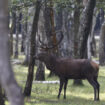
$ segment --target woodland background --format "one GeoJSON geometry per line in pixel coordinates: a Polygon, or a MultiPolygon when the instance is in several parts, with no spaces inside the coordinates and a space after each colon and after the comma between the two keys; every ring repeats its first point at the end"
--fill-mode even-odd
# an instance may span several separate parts
{"type": "MultiPolygon", "coordinates": [[[[34,57],[37,53],[46,51],[46,52],[55,54],[60,57],[67,57],[77,59],[79,58],[84,59],[82,58],[93,60],[99,64],[101,69],[99,79],[100,83],[103,83],[105,74],[104,72],[105,60],[105,24],[104,20],[105,2],[102,0],[11,0],[6,4],[7,0],[2,0],[0,9],[1,15],[4,10],[3,18],[0,19],[1,32],[8,35],[9,43],[6,47],[2,45],[6,41],[2,34],[0,35],[1,44],[0,49],[4,49],[9,48],[9,50],[2,50],[1,56],[1,60],[4,64],[0,67],[3,68],[7,66],[3,65],[8,61],[8,66],[12,64],[13,72],[11,66],[7,67],[6,69],[10,68],[10,76],[12,77],[14,71],[15,77],[19,84],[22,88],[22,92],[25,96],[30,98],[25,99],[26,104],[31,102],[33,100],[38,104],[42,105],[46,104],[53,105],[54,102],[61,105],[61,103],[65,104],[69,104],[68,100],[64,101],[62,100],[58,101],[54,98],[58,92],[53,91],[56,90],[56,84],[55,83],[59,84],[58,78],[51,72],[46,71],[45,65],[41,62],[35,59],[34,57]],[[45,93],[44,89],[46,90],[56,92],[52,98],[49,91],[48,94],[47,96],[47,91],[45,93]],[[46,83],[43,86],[43,81],[48,81],[51,86],[46,83]],[[33,86],[35,89],[35,95],[32,91],[33,86]],[[43,94],[43,96],[38,97],[38,94],[43,94]],[[46,94],[47,98],[44,101],[44,96],[46,94]],[[37,88],[42,88],[40,92],[37,88]],[[8,27],[4,26],[8,24],[8,27]],[[6,59],[3,62],[2,59],[6,59]],[[54,82],[53,86],[52,86],[52,82],[54,82]],[[41,83],[37,82],[36,81],[40,81],[41,83]],[[34,96],[34,99],[31,97],[34,96]],[[34,79],[35,77],[35,81],[33,81],[34,79]],[[53,89],[52,87],[55,86],[53,89]],[[50,100],[53,99],[55,100],[50,100]]],[[[81,95],[84,91],[82,87],[86,88],[87,82],[83,83],[83,81],[79,80],[73,80],[72,85],[70,82],[70,89],[68,89],[68,92],[74,89],[74,87],[77,88],[74,93],[75,94],[80,90],[83,91],[81,95]]],[[[8,100],[12,103],[15,102],[20,102],[20,104],[16,103],[15,105],[23,105],[23,99],[20,91],[18,90],[20,94],[20,99],[17,101],[11,101],[14,95],[9,94],[10,92],[9,88],[5,89],[7,85],[3,85],[3,83],[1,83],[6,91],[7,95],[7,97],[12,97],[8,100]]],[[[2,105],[5,105],[5,100],[6,100],[3,89],[1,87],[0,92],[0,101],[2,105]]],[[[13,79],[7,78],[8,82],[5,83],[10,85],[13,81],[18,88],[18,86],[13,76],[13,79]]],[[[84,103],[85,100],[80,99],[76,98],[80,101],[80,103],[84,103]]],[[[6,77],[8,73],[5,72],[4,75],[3,80],[5,80],[4,77],[6,77]]],[[[105,86],[103,84],[102,94],[103,96],[103,91],[105,86]]],[[[10,88],[13,89],[15,95],[15,88],[10,88]]],[[[76,102],[75,100],[74,100],[75,96],[71,98],[76,102]]],[[[87,101],[86,105],[88,105],[89,101],[87,101]]],[[[100,105],[104,103],[102,100],[100,105]]],[[[79,103],[77,103],[71,103],[75,105],[79,103]]],[[[89,102],[93,105],[92,101],[89,102]]],[[[14,99],[18,99],[16,96],[14,99]]],[[[70,97],[71,94],[68,93],[70,97]]],[[[85,98],[87,97],[83,95],[85,98]]],[[[96,103],[97,105],[100,103],[96,103]]],[[[88,91],[88,89],[85,90],[88,91]]]]}

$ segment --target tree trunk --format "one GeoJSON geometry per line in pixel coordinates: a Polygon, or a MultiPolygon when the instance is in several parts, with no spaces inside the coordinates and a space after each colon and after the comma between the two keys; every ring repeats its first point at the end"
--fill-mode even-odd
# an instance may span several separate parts
{"type": "Polygon", "coordinates": [[[89,0],[83,12],[83,14],[81,20],[80,26],[79,29],[79,33],[78,34],[80,37],[81,42],[80,43],[80,53],[79,51],[80,58],[84,58],[86,54],[87,53],[83,53],[87,50],[87,42],[89,34],[91,30],[92,24],[93,13],[96,2],[96,0],[89,0]]]}
{"type": "MultiPolygon", "coordinates": [[[[24,26],[25,30],[24,28],[25,33],[24,31],[25,35],[25,43],[24,41],[25,45],[25,52],[24,50],[25,54],[25,59],[23,63],[23,64],[28,66],[29,62],[29,58],[30,50],[30,45],[29,47],[30,43],[30,38],[31,34],[30,36],[31,32],[31,28],[32,24],[30,24],[30,21],[32,21],[32,18],[31,20],[27,19],[28,17],[28,15],[26,16],[26,20],[25,27],[24,26]]],[[[32,7],[31,9],[30,7],[31,10],[29,10],[29,12],[27,14],[30,14],[30,12],[32,12],[32,7]]]]}
{"type": "MultiPolygon", "coordinates": [[[[44,14],[45,24],[44,22],[46,36],[47,38],[48,46],[51,46],[52,45],[52,41],[51,37],[52,33],[51,26],[51,21],[50,12],[50,8],[47,4],[47,1],[45,0],[44,14]]],[[[50,53],[50,52],[49,51],[49,53],[50,53]]]]}
{"type": "Polygon", "coordinates": [[[23,63],[23,65],[24,65],[28,66],[29,62],[29,58],[30,48],[29,44],[30,46],[29,38],[30,40],[30,35],[27,33],[25,41],[25,59],[23,63]]]}
{"type": "Polygon", "coordinates": [[[9,46],[10,50],[10,54],[12,57],[14,53],[13,50],[13,34],[15,33],[16,29],[16,14],[13,10],[12,15],[12,25],[10,29],[10,43],[9,44],[10,48],[9,46]]]}
{"type": "Polygon", "coordinates": [[[91,32],[88,38],[88,43],[87,47],[88,51],[87,54],[88,52],[88,59],[91,59],[92,54],[94,56],[96,56],[96,45],[94,37],[94,30],[96,22],[96,9],[95,7],[94,12],[93,19],[91,32]]]}
{"type": "Polygon", "coordinates": [[[19,42],[18,37],[18,33],[16,32],[15,44],[15,48],[14,57],[16,60],[18,57],[18,52],[19,54],[18,50],[18,46],[19,42]]]}
{"type": "Polygon", "coordinates": [[[73,37],[70,33],[71,29],[70,26],[69,22],[70,23],[69,19],[69,15],[70,15],[68,10],[66,7],[63,11],[63,17],[62,21],[63,23],[62,27],[63,31],[62,29],[64,37],[62,43],[62,48],[61,46],[62,51],[61,52],[63,57],[72,57],[72,41],[71,41],[73,37]],[[70,31],[69,32],[69,30],[70,30],[70,31]]]}
{"type": "Polygon", "coordinates": [[[5,102],[2,90],[2,87],[0,85],[0,105],[5,105],[5,102]]]}
{"type": "Polygon", "coordinates": [[[88,0],[83,0],[83,5],[85,8],[88,2],[88,0]]]}
{"type": "MultiPolygon", "coordinates": [[[[50,3],[50,15],[51,25],[51,29],[52,41],[53,42],[52,45],[56,45],[57,41],[55,30],[55,28],[54,15],[53,4],[54,6],[53,1],[54,0],[51,0],[50,3]]],[[[59,52],[58,51],[58,46],[54,48],[53,51],[55,53],[59,52]]]]}
{"type": "Polygon", "coordinates": [[[80,22],[80,11],[79,7],[81,2],[81,0],[77,0],[79,1],[77,2],[79,6],[75,8],[74,13],[74,20],[73,18],[74,22],[73,21],[74,25],[73,23],[74,27],[74,33],[73,31],[74,37],[74,56],[75,58],[79,58],[78,52],[78,48],[79,40],[78,42],[79,38],[78,34],[80,22]]]}
{"type": "MultiPolygon", "coordinates": [[[[56,34],[57,38],[58,41],[61,35],[61,32],[60,31],[62,31],[63,19],[63,15],[62,11],[63,13],[62,6],[59,4],[57,4],[55,8],[55,23],[56,31],[58,31],[56,34]]],[[[59,56],[63,56],[63,50],[64,52],[63,47],[64,46],[62,46],[64,42],[63,43],[63,39],[58,48],[58,54],[59,56]]]]}
{"type": "Polygon", "coordinates": [[[13,24],[14,28],[13,26],[13,34],[16,34],[16,10],[13,10],[12,14],[13,24]]]}
{"type": "MultiPolygon", "coordinates": [[[[45,33],[44,20],[44,11],[41,7],[40,13],[38,25],[38,32],[37,39],[38,39],[39,36],[38,35],[40,35],[41,41],[42,39],[44,43],[45,41],[45,33]]],[[[42,62],[38,61],[37,66],[36,75],[35,76],[35,80],[42,80],[40,81],[45,80],[45,67],[42,62]]],[[[37,44],[38,46],[39,44],[39,40],[37,40],[37,44]]],[[[38,54],[40,52],[37,48],[38,52],[37,50],[38,54]]]]}
{"type": "Polygon", "coordinates": [[[27,24],[26,19],[25,20],[23,24],[22,22],[23,18],[25,18],[27,17],[24,17],[24,16],[21,11],[20,16],[20,30],[19,28],[20,32],[21,36],[22,34],[21,43],[21,52],[24,53],[25,47],[25,38],[26,32],[25,28],[25,24],[26,22],[27,24]]]}
{"type": "Polygon", "coordinates": [[[102,25],[100,36],[99,49],[99,61],[100,65],[103,65],[101,66],[105,65],[105,21],[102,25]]]}
{"type": "Polygon", "coordinates": [[[45,80],[45,68],[43,67],[45,67],[42,62],[39,61],[38,64],[36,73],[36,77],[35,80],[41,81],[45,80]]]}
{"type": "MultiPolygon", "coordinates": [[[[53,44],[53,40],[55,36],[55,34],[53,38],[53,36],[52,32],[53,34],[52,28],[53,30],[52,25],[52,23],[51,22],[53,18],[51,18],[51,14],[52,10],[51,9],[47,4],[48,4],[46,0],[45,2],[45,6],[44,13],[45,24],[44,22],[45,27],[45,31],[47,38],[48,46],[52,46],[53,44]]],[[[53,76],[55,74],[52,72],[50,72],[49,77],[53,76]]],[[[54,52],[54,49],[50,50],[51,51],[48,50],[49,53],[54,52]]]]}
{"type": "Polygon", "coordinates": [[[9,42],[8,38],[9,40],[8,36],[9,32],[8,27],[8,0],[1,0],[0,3],[0,50],[1,48],[0,53],[0,81],[2,88],[4,88],[5,91],[8,99],[10,103],[10,105],[24,105],[24,103],[21,89],[19,87],[17,84],[15,78],[14,80],[14,76],[10,62],[9,47],[9,42]]]}
{"type": "MultiPolygon", "coordinates": [[[[91,29],[93,13],[96,1],[97,0],[89,0],[86,6],[83,11],[82,18],[81,18],[79,30],[78,35],[80,38],[81,42],[80,43],[80,48],[79,46],[80,50],[79,53],[79,57],[82,59],[87,57],[87,42],[89,34],[91,29]]],[[[79,84],[77,83],[79,82],[75,83],[77,81],[74,81],[74,84],[79,84]]],[[[80,82],[81,84],[81,80],[77,80],[80,82]]]]}
{"type": "Polygon", "coordinates": [[[13,27],[14,27],[12,22],[12,26],[10,30],[10,36],[9,40],[10,40],[9,44],[10,52],[10,56],[13,56],[13,27]]]}
{"type": "Polygon", "coordinates": [[[19,16],[19,34],[22,34],[22,18],[23,16],[22,11],[20,11],[19,16]]]}
{"type": "MultiPolygon", "coordinates": [[[[23,64],[24,65],[28,66],[29,62],[29,54],[30,50],[29,47],[30,43],[29,39],[30,41],[31,28],[29,28],[33,25],[30,25],[30,19],[28,19],[28,16],[30,13],[31,12],[34,13],[31,11],[30,11],[31,7],[29,10],[29,13],[27,9],[26,14],[28,14],[24,16],[23,14],[24,18],[25,18],[25,23],[23,23],[22,33],[24,34],[24,39],[23,43],[22,41],[25,55],[25,58],[23,64]]],[[[32,19],[31,20],[32,22],[32,19]]]]}
{"type": "Polygon", "coordinates": [[[91,41],[90,43],[91,39],[91,35],[89,35],[88,39],[87,48],[88,52],[87,50],[88,59],[92,60],[91,59],[91,54],[92,56],[91,51],[91,41]]]}
{"type": "Polygon", "coordinates": [[[30,42],[31,40],[30,51],[30,59],[28,71],[27,79],[24,91],[24,95],[26,96],[30,96],[31,94],[32,84],[33,80],[34,68],[35,60],[34,56],[36,51],[35,46],[36,48],[35,38],[36,40],[36,35],[38,24],[39,16],[41,5],[41,0],[37,0],[36,4],[36,8],[33,22],[32,31],[31,35],[31,39],[30,42]]]}
{"type": "MultiPolygon", "coordinates": [[[[25,48],[25,42],[24,44],[25,40],[25,36],[24,31],[23,32],[22,30],[22,34],[21,47],[21,52],[24,52],[25,48]]],[[[23,30],[23,28],[21,29],[23,30]]]]}
{"type": "MultiPolygon", "coordinates": [[[[79,7],[81,2],[81,0],[78,0],[77,3],[79,6],[75,8],[74,13],[74,17],[73,21],[74,20],[73,24],[74,30],[73,31],[74,39],[73,37],[74,41],[74,46],[73,44],[74,48],[73,50],[74,52],[74,58],[78,59],[79,57],[78,53],[78,49],[79,45],[78,47],[79,43],[79,40],[78,42],[79,38],[78,34],[80,22],[80,11],[79,7]]],[[[73,85],[77,85],[82,86],[83,85],[82,80],[78,79],[75,79],[73,83],[73,85]]]]}
{"type": "Polygon", "coordinates": [[[19,38],[19,15],[18,17],[19,13],[17,12],[16,25],[16,34],[15,43],[15,47],[14,58],[16,58],[17,60],[18,56],[18,52],[19,54],[18,50],[19,38]]]}

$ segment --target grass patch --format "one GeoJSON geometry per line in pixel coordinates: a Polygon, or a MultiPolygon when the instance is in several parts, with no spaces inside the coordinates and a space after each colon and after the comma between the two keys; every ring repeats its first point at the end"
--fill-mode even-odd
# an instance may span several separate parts
{"type": "MultiPolygon", "coordinates": [[[[59,84],[37,84],[33,83],[31,97],[29,98],[25,98],[25,105],[36,105],[34,104],[39,105],[105,105],[105,67],[100,67],[99,77],[98,80],[100,84],[100,101],[98,102],[93,101],[94,93],[94,91],[92,87],[87,81],[88,80],[84,80],[84,82],[83,80],[84,86],[80,87],[78,86],[74,86],[72,85],[73,81],[74,80],[69,80],[66,93],[67,93],[67,98],[65,101],[63,98],[63,89],[62,91],[60,99],[58,101],[57,96],[59,88],[59,84]]],[[[24,89],[25,83],[27,76],[27,74],[28,68],[21,65],[14,65],[13,67],[15,76],[17,81],[22,88],[23,89],[24,89]]],[[[58,80],[58,77],[55,76],[55,77],[48,78],[47,75],[48,77],[49,72],[50,71],[46,70],[46,75],[45,77],[47,81],[50,80],[50,81],[53,80],[58,80]]],[[[6,104],[7,105],[8,105],[7,101],[6,104]]]]}

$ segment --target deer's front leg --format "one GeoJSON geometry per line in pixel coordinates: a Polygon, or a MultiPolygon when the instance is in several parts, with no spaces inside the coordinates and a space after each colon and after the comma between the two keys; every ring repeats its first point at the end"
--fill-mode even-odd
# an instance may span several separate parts
{"type": "Polygon", "coordinates": [[[62,90],[63,84],[64,83],[63,79],[60,78],[60,85],[59,90],[58,98],[59,100],[60,96],[62,90]]]}
{"type": "Polygon", "coordinates": [[[66,90],[68,81],[69,80],[65,79],[64,86],[64,99],[66,99],[66,90]]]}

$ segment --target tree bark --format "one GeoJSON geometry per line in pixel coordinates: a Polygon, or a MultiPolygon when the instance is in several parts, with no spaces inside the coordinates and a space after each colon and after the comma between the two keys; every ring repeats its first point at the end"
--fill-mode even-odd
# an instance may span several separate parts
{"type": "MultiPolygon", "coordinates": [[[[81,59],[86,58],[87,58],[87,42],[89,34],[91,30],[92,22],[93,13],[96,2],[96,0],[88,0],[88,2],[86,6],[83,11],[82,18],[81,18],[79,30],[78,35],[80,38],[80,44],[79,49],[80,47],[79,56],[81,59]]],[[[73,81],[75,82],[73,83],[78,85],[79,82],[82,83],[81,80],[77,80],[80,82],[73,81]]]]}
{"type": "MultiPolygon", "coordinates": [[[[82,0],[78,0],[77,3],[79,5],[75,8],[74,13],[74,17],[73,21],[74,20],[73,24],[74,30],[73,31],[74,39],[73,37],[74,41],[74,46],[73,44],[74,48],[73,50],[74,52],[74,58],[77,59],[79,58],[78,51],[78,46],[79,48],[78,44],[79,46],[79,40],[78,42],[79,38],[78,34],[80,22],[80,8],[79,10],[80,6],[79,8],[81,1],[82,0]]],[[[77,85],[82,86],[83,85],[82,80],[78,79],[75,79],[73,83],[73,85],[77,85]]]]}
{"type": "Polygon", "coordinates": [[[45,68],[43,67],[45,67],[43,63],[39,61],[38,64],[36,74],[35,80],[41,81],[45,80],[45,68]]]}
{"type": "Polygon", "coordinates": [[[89,35],[88,39],[88,43],[87,47],[88,53],[87,51],[88,55],[88,59],[92,60],[91,59],[92,54],[94,56],[96,56],[96,45],[94,36],[95,34],[94,35],[94,30],[96,22],[96,11],[97,13],[96,9],[97,11],[96,7],[94,10],[93,19],[92,25],[91,32],[89,35]]]}
{"type": "Polygon", "coordinates": [[[22,29],[22,33],[21,46],[21,52],[24,53],[25,47],[25,37],[24,26],[22,25],[23,26],[22,29]]]}
{"type": "Polygon", "coordinates": [[[23,15],[21,10],[20,9],[19,18],[19,34],[22,34],[22,19],[23,15]]]}
{"type": "Polygon", "coordinates": [[[32,26],[32,24],[30,25],[30,20],[32,22],[32,19],[31,20],[30,19],[28,19],[28,17],[31,11],[31,13],[34,13],[32,11],[33,8],[30,8],[27,10],[25,15],[22,16],[25,18],[25,23],[23,23],[22,33],[24,34],[24,41],[23,41],[23,44],[24,44],[24,53],[25,53],[25,59],[24,59],[23,65],[25,65],[28,66],[29,63],[29,53],[30,53],[29,45],[30,45],[30,34],[31,34],[31,28],[30,28],[32,26]],[[26,15],[26,14],[28,14],[26,15]]]}
{"type": "Polygon", "coordinates": [[[34,70],[35,59],[34,56],[36,51],[35,46],[36,48],[35,38],[36,40],[36,35],[38,24],[39,16],[41,5],[41,0],[37,0],[36,4],[36,8],[33,22],[32,31],[31,35],[31,39],[30,42],[31,40],[30,51],[30,59],[28,71],[27,79],[24,91],[24,95],[26,96],[30,96],[31,94],[32,85],[34,70]]]}
{"type": "Polygon", "coordinates": [[[16,10],[13,10],[12,14],[13,22],[14,27],[13,28],[13,34],[16,34],[16,10]]]}
{"type": "MultiPolygon", "coordinates": [[[[21,42],[21,52],[24,53],[25,49],[25,41],[27,30],[25,27],[27,22],[26,16],[25,18],[24,15],[22,15],[21,20],[21,21],[20,20],[21,24],[20,28],[21,26],[21,31],[20,29],[22,37],[21,42]],[[22,20],[23,20],[24,17],[25,19],[24,23],[21,22],[22,20]]],[[[21,12],[21,14],[22,14],[22,13],[21,12]]]]}
{"type": "MultiPolygon", "coordinates": [[[[58,3],[56,6],[54,12],[55,10],[55,25],[56,29],[55,27],[56,31],[58,31],[56,34],[57,38],[58,41],[61,35],[61,32],[60,31],[62,31],[63,19],[63,10],[61,4],[58,3]]],[[[62,39],[62,41],[59,46],[58,44],[59,47],[58,48],[58,51],[59,49],[58,54],[59,56],[63,56],[64,52],[63,54],[64,49],[63,51],[63,45],[64,43],[62,39]]]]}
{"type": "Polygon", "coordinates": [[[0,105],[5,105],[5,102],[3,94],[2,87],[0,85],[0,105]]]}
{"type": "Polygon", "coordinates": [[[100,65],[103,65],[101,66],[105,65],[105,21],[102,25],[100,36],[99,49],[99,61],[100,65]]]}
{"type": "Polygon", "coordinates": [[[15,47],[14,58],[16,58],[17,60],[18,56],[18,52],[19,54],[18,50],[19,38],[19,14],[17,10],[16,17],[17,15],[16,20],[16,34],[15,43],[15,47]]]}
{"type": "Polygon", "coordinates": [[[24,103],[21,89],[20,88],[16,82],[15,78],[14,77],[14,76],[10,62],[9,47],[9,40],[8,36],[9,32],[8,27],[8,1],[6,0],[1,0],[0,3],[0,49],[3,49],[1,50],[0,51],[0,81],[2,88],[4,88],[5,91],[7,95],[7,97],[10,103],[10,105],[24,105],[24,103]]]}
{"type": "Polygon", "coordinates": [[[78,42],[79,38],[78,34],[80,22],[80,10],[79,5],[80,7],[81,0],[77,0],[79,1],[77,3],[79,6],[75,8],[74,13],[74,20],[73,18],[74,22],[73,21],[74,25],[74,33],[73,31],[74,37],[74,56],[75,58],[79,58],[78,55],[78,48],[79,40],[78,42]]]}
{"type": "Polygon", "coordinates": [[[62,17],[63,15],[62,19],[63,17],[62,22],[63,22],[62,29],[64,37],[62,43],[62,48],[61,46],[62,51],[61,52],[63,57],[72,57],[72,41],[71,41],[73,37],[71,33],[70,35],[70,31],[73,29],[69,27],[71,27],[69,23],[70,23],[69,17],[70,15],[68,9],[69,8],[65,8],[62,13],[63,13],[62,17]]]}
{"type": "MultiPolygon", "coordinates": [[[[44,22],[45,27],[45,30],[47,38],[48,46],[51,46],[56,43],[55,33],[54,30],[55,32],[54,27],[54,19],[53,21],[54,17],[53,19],[53,13],[51,12],[53,12],[52,8],[47,5],[48,4],[46,0],[45,1],[44,15],[45,23],[44,22]],[[54,40],[55,38],[55,42],[54,40]],[[53,36],[53,34],[54,34],[54,35],[53,36]]],[[[55,53],[55,50],[53,49],[49,50],[47,50],[49,54],[50,53],[52,52],[55,53]]],[[[53,76],[55,74],[52,72],[50,72],[49,77],[53,76]]],[[[49,5],[51,1],[52,2],[51,0],[49,3],[49,5]]],[[[51,4],[51,6],[52,6],[52,5],[51,4]]]]}
{"type": "Polygon", "coordinates": [[[26,21],[24,29],[25,27],[25,33],[24,31],[25,35],[25,43],[24,41],[25,45],[25,52],[24,50],[25,54],[25,59],[23,63],[24,65],[28,66],[29,65],[29,61],[30,49],[30,45],[29,47],[30,43],[30,39],[31,33],[31,28],[32,24],[30,24],[30,20],[31,21],[33,20],[31,19],[32,20],[28,19],[28,16],[31,12],[34,13],[32,12],[33,10],[32,9],[34,8],[30,8],[27,12],[28,15],[26,17],[26,21]]]}
{"type": "Polygon", "coordinates": [[[86,4],[87,6],[88,0],[83,0],[83,5],[85,8],[86,4]]]}
{"type": "MultiPolygon", "coordinates": [[[[38,32],[37,39],[38,39],[39,36],[38,35],[40,35],[41,41],[42,39],[44,43],[45,41],[45,33],[44,20],[44,12],[43,8],[41,8],[40,13],[38,25],[38,32]]],[[[38,81],[42,80],[41,81],[45,80],[45,67],[43,63],[39,61],[36,63],[37,67],[35,78],[35,80],[40,80],[38,81]]],[[[37,41],[37,45],[39,45],[39,40],[38,40],[37,41]]],[[[37,48],[37,52],[39,53],[40,52],[37,48]]]]}
{"type": "Polygon", "coordinates": [[[9,40],[10,40],[9,46],[10,50],[10,56],[14,55],[13,54],[13,30],[14,24],[13,26],[14,23],[12,21],[12,25],[10,29],[10,36],[9,40]]]}
{"type": "Polygon", "coordinates": [[[15,33],[16,29],[16,14],[13,10],[12,13],[12,25],[10,29],[10,41],[9,46],[10,50],[10,54],[12,57],[14,53],[13,50],[13,34],[15,33]]]}
{"type": "Polygon", "coordinates": [[[86,52],[87,48],[87,42],[88,38],[92,25],[92,21],[94,8],[96,3],[96,0],[88,0],[87,6],[85,8],[83,12],[83,15],[81,19],[79,31],[78,35],[80,36],[80,53],[79,51],[80,58],[84,58],[86,54],[83,52],[86,52]]]}
{"type": "MultiPolygon", "coordinates": [[[[52,44],[52,42],[51,37],[52,33],[51,30],[52,32],[51,27],[51,23],[50,12],[50,8],[47,4],[47,1],[45,0],[44,14],[45,24],[44,22],[46,36],[47,38],[48,46],[51,46],[52,44]]],[[[50,52],[49,51],[49,53],[50,53],[50,52]]]]}

